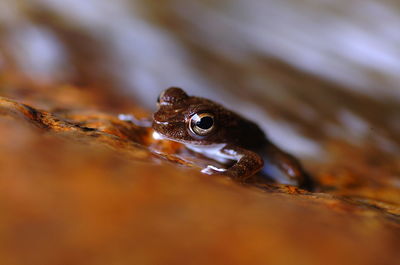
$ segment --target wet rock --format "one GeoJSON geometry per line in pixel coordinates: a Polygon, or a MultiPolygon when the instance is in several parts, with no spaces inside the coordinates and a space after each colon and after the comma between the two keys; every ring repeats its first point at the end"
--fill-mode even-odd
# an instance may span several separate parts
{"type": "Polygon", "coordinates": [[[156,158],[141,144],[135,142],[135,136],[125,136],[126,127],[112,115],[77,112],[62,115],[40,110],[2,97],[0,101],[1,110],[0,123],[0,183],[0,200],[2,207],[0,257],[4,264],[107,264],[111,263],[180,264],[188,263],[201,264],[213,263],[224,264],[395,264],[400,257],[397,247],[400,243],[400,220],[398,204],[389,204],[373,200],[364,200],[331,195],[327,193],[311,193],[284,186],[249,187],[240,185],[228,179],[203,175],[193,169],[163,162],[156,158]]]}

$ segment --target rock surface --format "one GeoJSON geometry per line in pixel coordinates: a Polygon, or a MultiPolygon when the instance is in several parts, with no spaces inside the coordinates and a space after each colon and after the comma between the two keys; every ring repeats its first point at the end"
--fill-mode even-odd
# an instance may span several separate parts
{"type": "MultiPolygon", "coordinates": [[[[345,177],[346,188],[337,187],[335,192],[312,193],[288,187],[260,188],[240,185],[226,178],[203,175],[195,169],[165,162],[151,153],[143,145],[141,131],[134,127],[124,131],[120,121],[112,115],[74,112],[74,115],[56,114],[38,109],[1,97],[0,142],[1,191],[0,200],[3,213],[0,228],[1,238],[0,258],[4,264],[211,264],[396,264],[400,257],[400,208],[398,202],[398,190],[391,186],[381,186],[377,195],[375,190],[366,188],[362,190],[366,197],[360,197],[357,180],[350,175],[345,177]],[[379,197],[386,196],[392,199],[391,203],[370,199],[368,195],[379,197]],[[334,194],[345,193],[341,197],[334,194]],[[355,187],[353,195],[351,186],[355,187]]],[[[318,177],[328,183],[330,179],[339,177],[325,174],[318,177]]]]}

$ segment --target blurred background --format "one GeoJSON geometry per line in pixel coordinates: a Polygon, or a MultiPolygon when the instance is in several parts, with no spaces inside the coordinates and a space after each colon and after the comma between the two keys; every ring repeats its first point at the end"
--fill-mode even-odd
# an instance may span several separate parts
{"type": "Polygon", "coordinates": [[[107,90],[109,94],[122,94],[132,102],[150,111],[154,110],[156,98],[160,91],[170,86],[180,86],[192,94],[214,99],[258,122],[281,147],[296,154],[315,159],[327,159],[326,146],[328,140],[339,139],[352,144],[367,144],[381,151],[398,154],[400,141],[400,125],[399,114],[400,89],[398,85],[400,80],[400,7],[395,1],[293,0],[209,0],[205,1],[165,0],[161,1],[119,0],[112,1],[100,0],[44,0],[14,1],[0,0],[0,67],[3,80],[16,77],[49,87],[42,92],[52,94],[52,85],[73,84],[85,89],[107,90]]]}

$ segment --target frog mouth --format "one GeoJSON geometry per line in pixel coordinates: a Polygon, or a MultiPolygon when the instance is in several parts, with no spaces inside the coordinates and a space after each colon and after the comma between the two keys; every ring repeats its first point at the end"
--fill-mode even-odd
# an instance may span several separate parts
{"type": "Polygon", "coordinates": [[[152,134],[152,138],[156,140],[166,140],[179,143],[186,145],[199,146],[204,146],[205,144],[200,141],[193,140],[188,143],[188,141],[176,139],[177,138],[170,137],[166,135],[156,131],[155,130],[152,134]]]}

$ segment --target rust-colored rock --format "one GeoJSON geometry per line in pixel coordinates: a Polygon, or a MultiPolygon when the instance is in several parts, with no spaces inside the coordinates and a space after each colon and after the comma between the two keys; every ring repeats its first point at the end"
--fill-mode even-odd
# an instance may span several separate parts
{"type": "Polygon", "coordinates": [[[258,186],[253,188],[242,186],[228,179],[212,177],[198,173],[196,169],[184,169],[177,165],[165,165],[143,146],[143,131],[110,115],[84,112],[67,112],[55,114],[2,98],[0,102],[2,117],[0,121],[0,166],[2,170],[0,200],[3,213],[0,225],[1,240],[0,257],[3,264],[188,264],[395,264],[399,260],[400,230],[399,204],[363,199],[336,196],[325,193],[310,193],[289,187],[258,186]],[[6,115],[18,119],[5,119],[6,115]]]}

